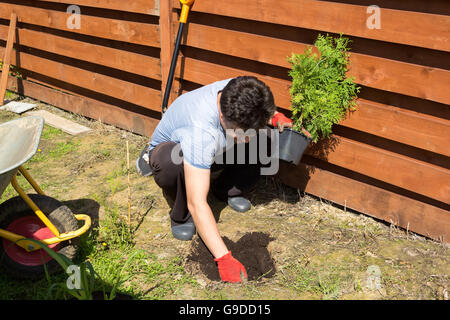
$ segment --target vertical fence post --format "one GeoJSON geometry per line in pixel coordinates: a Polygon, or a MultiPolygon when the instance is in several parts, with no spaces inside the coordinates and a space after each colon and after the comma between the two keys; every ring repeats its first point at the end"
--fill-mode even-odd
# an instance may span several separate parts
{"type": "Polygon", "coordinates": [[[6,92],[10,67],[11,55],[13,47],[15,37],[16,27],[17,15],[13,12],[11,15],[9,28],[6,48],[4,57],[2,62],[3,62],[1,78],[0,83],[0,105],[3,105],[6,92]]]}
{"type": "MultiPolygon", "coordinates": [[[[176,21],[176,15],[173,11],[173,0],[160,0],[160,20],[159,24],[160,30],[161,55],[160,53],[161,65],[162,84],[161,87],[161,105],[163,98],[167,82],[172,56],[174,48],[174,21],[176,21]]],[[[180,85],[179,81],[174,79],[172,87],[169,101],[169,105],[176,97],[180,85]]],[[[177,75],[178,68],[175,72],[175,75],[177,75]]]]}

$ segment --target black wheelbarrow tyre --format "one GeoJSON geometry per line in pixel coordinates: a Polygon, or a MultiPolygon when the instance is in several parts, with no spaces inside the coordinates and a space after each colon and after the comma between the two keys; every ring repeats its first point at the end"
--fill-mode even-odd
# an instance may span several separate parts
{"type": "MultiPolygon", "coordinates": [[[[40,209],[61,233],[72,231],[78,229],[78,222],[69,208],[56,199],[46,196],[38,194],[27,194],[31,199],[40,209]]],[[[3,247],[3,242],[0,237],[0,264],[10,276],[20,279],[39,279],[45,276],[45,270],[44,265],[34,266],[29,266],[18,263],[9,257],[6,253],[3,247]]],[[[18,196],[6,201],[0,205],[0,228],[5,229],[15,220],[22,217],[35,215],[31,208],[27,205],[23,199],[18,196]]],[[[59,243],[59,248],[57,252],[64,255],[71,260],[75,257],[79,242],[79,237],[59,243]]],[[[46,263],[47,271],[51,274],[60,271],[64,271],[54,259],[46,263]]]]}

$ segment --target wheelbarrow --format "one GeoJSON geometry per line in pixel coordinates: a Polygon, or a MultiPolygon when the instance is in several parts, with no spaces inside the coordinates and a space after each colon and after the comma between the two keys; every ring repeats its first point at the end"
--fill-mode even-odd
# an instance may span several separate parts
{"type": "Polygon", "coordinates": [[[16,278],[36,279],[44,276],[45,271],[52,273],[58,269],[58,265],[36,241],[31,241],[27,239],[39,240],[54,251],[64,255],[70,259],[74,258],[78,247],[79,237],[91,227],[91,220],[88,215],[80,214],[73,214],[69,208],[57,200],[46,195],[24,167],[23,164],[32,158],[37,151],[44,124],[44,118],[36,116],[28,116],[0,124],[0,202],[2,194],[10,183],[19,195],[9,199],[0,204],[0,262],[7,273],[16,278]],[[16,177],[19,173],[24,177],[36,192],[36,194],[27,194],[19,185],[16,177]],[[79,228],[79,221],[84,222],[79,228]]]}

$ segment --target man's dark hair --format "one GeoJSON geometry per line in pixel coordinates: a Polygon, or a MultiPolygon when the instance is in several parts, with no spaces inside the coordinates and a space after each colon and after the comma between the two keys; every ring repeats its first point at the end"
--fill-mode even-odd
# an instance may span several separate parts
{"type": "Polygon", "coordinates": [[[239,76],[229,81],[222,91],[220,100],[221,110],[226,120],[236,125],[243,130],[264,128],[273,114],[276,108],[274,104],[274,100],[273,95],[269,87],[255,77],[251,76],[239,76]]]}

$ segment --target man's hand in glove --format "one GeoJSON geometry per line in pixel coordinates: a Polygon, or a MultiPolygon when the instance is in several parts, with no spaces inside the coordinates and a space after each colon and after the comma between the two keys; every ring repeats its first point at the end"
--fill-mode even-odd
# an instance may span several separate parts
{"type": "MultiPolygon", "coordinates": [[[[275,127],[279,127],[278,128],[281,133],[285,127],[290,128],[292,128],[293,124],[293,121],[285,116],[283,113],[278,112],[277,111],[271,120],[271,124],[275,127]]],[[[311,138],[311,135],[306,129],[302,128],[302,133],[307,137],[311,138]]]]}
{"type": "Polygon", "coordinates": [[[218,268],[222,281],[229,282],[234,282],[232,283],[241,282],[247,280],[247,273],[244,266],[236,259],[232,255],[230,250],[228,253],[221,257],[213,260],[217,262],[218,268]]]}
{"type": "Polygon", "coordinates": [[[273,127],[278,128],[281,133],[285,127],[291,128],[293,124],[293,121],[287,117],[282,113],[278,112],[276,112],[271,121],[271,125],[272,123],[273,127]]]}

